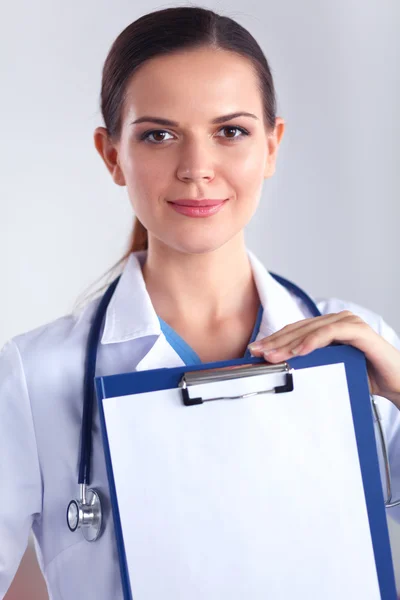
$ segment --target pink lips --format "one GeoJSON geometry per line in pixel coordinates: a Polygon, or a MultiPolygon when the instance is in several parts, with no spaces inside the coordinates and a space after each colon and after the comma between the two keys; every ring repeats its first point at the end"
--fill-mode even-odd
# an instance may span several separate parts
{"type": "Polygon", "coordinates": [[[207,217],[216,214],[223,206],[228,199],[221,200],[205,199],[200,200],[184,199],[168,202],[175,211],[181,214],[192,217],[207,217]]]}

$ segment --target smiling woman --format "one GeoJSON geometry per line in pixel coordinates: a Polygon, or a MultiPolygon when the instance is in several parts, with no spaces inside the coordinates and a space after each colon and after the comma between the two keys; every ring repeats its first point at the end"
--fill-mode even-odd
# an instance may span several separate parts
{"type": "MultiPolygon", "coordinates": [[[[36,538],[39,560],[52,599],[122,600],[122,592],[106,467],[97,411],[81,420],[86,389],[92,385],[94,371],[97,376],[250,357],[250,352],[277,363],[337,341],[352,345],[366,354],[371,394],[376,394],[391,460],[393,496],[400,495],[400,339],[384,320],[371,311],[334,298],[315,301],[270,273],[246,247],[244,229],[258,207],[264,180],[274,175],[278,149],[285,129],[284,119],[276,115],[276,98],[270,68],[261,48],[249,32],[232,19],[204,8],[191,6],[164,9],[144,15],[123,30],[112,45],[103,68],[100,105],[105,123],[94,130],[94,145],[116,185],[125,186],[136,218],[127,251],[114,268],[124,267],[102,298],[95,298],[79,311],[11,339],[0,352],[0,598],[4,597],[20,561],[31,527],[36,538]],[[86,483],[98,489],[104,511],[100,529],[85,527],[83,506],[94,516],[92,492],[86,497],[86,483]],[[98,330],[98,370],[84,368],[92,363],[93,344],[87,354],[88,340],[98,330]],[[78,441],[88,439],[88,462],[80,462],[78,476],[78,441]],[[80,484],[81,498],[68,503],[80,484]],[[84,480],[90,471],[94,481],[84,480]]],[[[151,540],[153,551],[167,558],[168,551],[158,539],[151,540]]],[[[214,598],[225,600],[224,592],[218,589],[214,598]]],[[[193,587],[201,590],[193,570],[193,587]]],[[[244,600],[240,590],[232,600],[244,600]]],[[[263,589],[257,598],[269,596],[263,589]]]]}

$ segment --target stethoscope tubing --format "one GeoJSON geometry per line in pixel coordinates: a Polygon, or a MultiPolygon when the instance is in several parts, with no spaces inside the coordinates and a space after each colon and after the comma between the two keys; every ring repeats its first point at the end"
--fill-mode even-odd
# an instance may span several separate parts
{"type": "MultiPolygon", "coordinates": [[[[87,501],[88,497],[92,499],[92,504],[96,509],[97,516],[95,520],[97,529],[84,536],[90,541],[94,541],[99,538],[102,519],[101,502],[97,492],[89,489],[91,468],[93,407],[95,394],[95,381],[98,346],[105,314],[121,275],[111,283],[100,300],[89,332],[86,349],[84,380],[84,397],[82,417],[78,483],[80,491],[80,504],[75,501],[71,501],[69,506],[74,503],[81,515],[80,520],[90,519],[91,512],[87,501]],[[86,509],[87,515],[84,515],[86,509]]],[[[379,430],[380,443],[384,459],[387,496],[385,507],[390,508],[400,505],[400,500],[392,503],[391,476],[387,448],[378,408],[372,396],[371,397],[372,405],[379,430]]],[[[270,272],[271,276],[279,283],[303,301],[314,318],[322,315],[315,302],[300,288],[290,281],[277,274],[270,272]]],[[[71,531],[75,531],[77,527],[71,527],[68,521],[71,531]]],[[[69,517],[67,512],[67,522],[69,517]]]]}
{"type": "Polygon", "coordinates": [[[93,404],[95,395],[94,391],[97,357],[97,351],[103,322],[105,314],[119,280],[121,276],[118,276],[109,286],[101,299],[95,314],[89,333],[87,342],[84,377],[84,398],[81,431],[81,441],[78,484],[89,485],[91,464],[92,438],[93,404]]]}

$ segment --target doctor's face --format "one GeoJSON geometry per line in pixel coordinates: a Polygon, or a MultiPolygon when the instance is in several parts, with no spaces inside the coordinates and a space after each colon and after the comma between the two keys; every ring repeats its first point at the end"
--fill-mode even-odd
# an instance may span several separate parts
{"type": "Polygon", "coordinates": [[[204,253],[212,251],[233,240],[249,221],[255,211],[261,194],[263,181],[274,173],[276,153],[284,128],[283,120],[278,118],[274,132],[268,131],[263,119],[263,105],[257,77],[250,61],[234,53],[208,48],[202,48],[154,58],[147,61],[133,75],[127,87],[122,116],[121,138],[112,144],[106,137],[104,128],[98,128],[95,133],[95,143],[116,183],[127,186],[128,194],[135,213],[148,231],[150,244],[162,244],[184,253],[204,253]],[[209,199],[215,205],[204,208],[187,208],[185,200],[209,199]]]}

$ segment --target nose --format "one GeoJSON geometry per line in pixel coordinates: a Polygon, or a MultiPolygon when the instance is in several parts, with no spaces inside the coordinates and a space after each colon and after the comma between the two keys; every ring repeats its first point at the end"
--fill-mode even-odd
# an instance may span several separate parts
{"type": "Polygon", "coordinates": [[[177,170],[177,174],[178,178],[185,181],[192,180],[211,180],[214,176],[213,156],[212,152],[206,143],[191,141],[182,148],[182,152],[177,170]]]}

